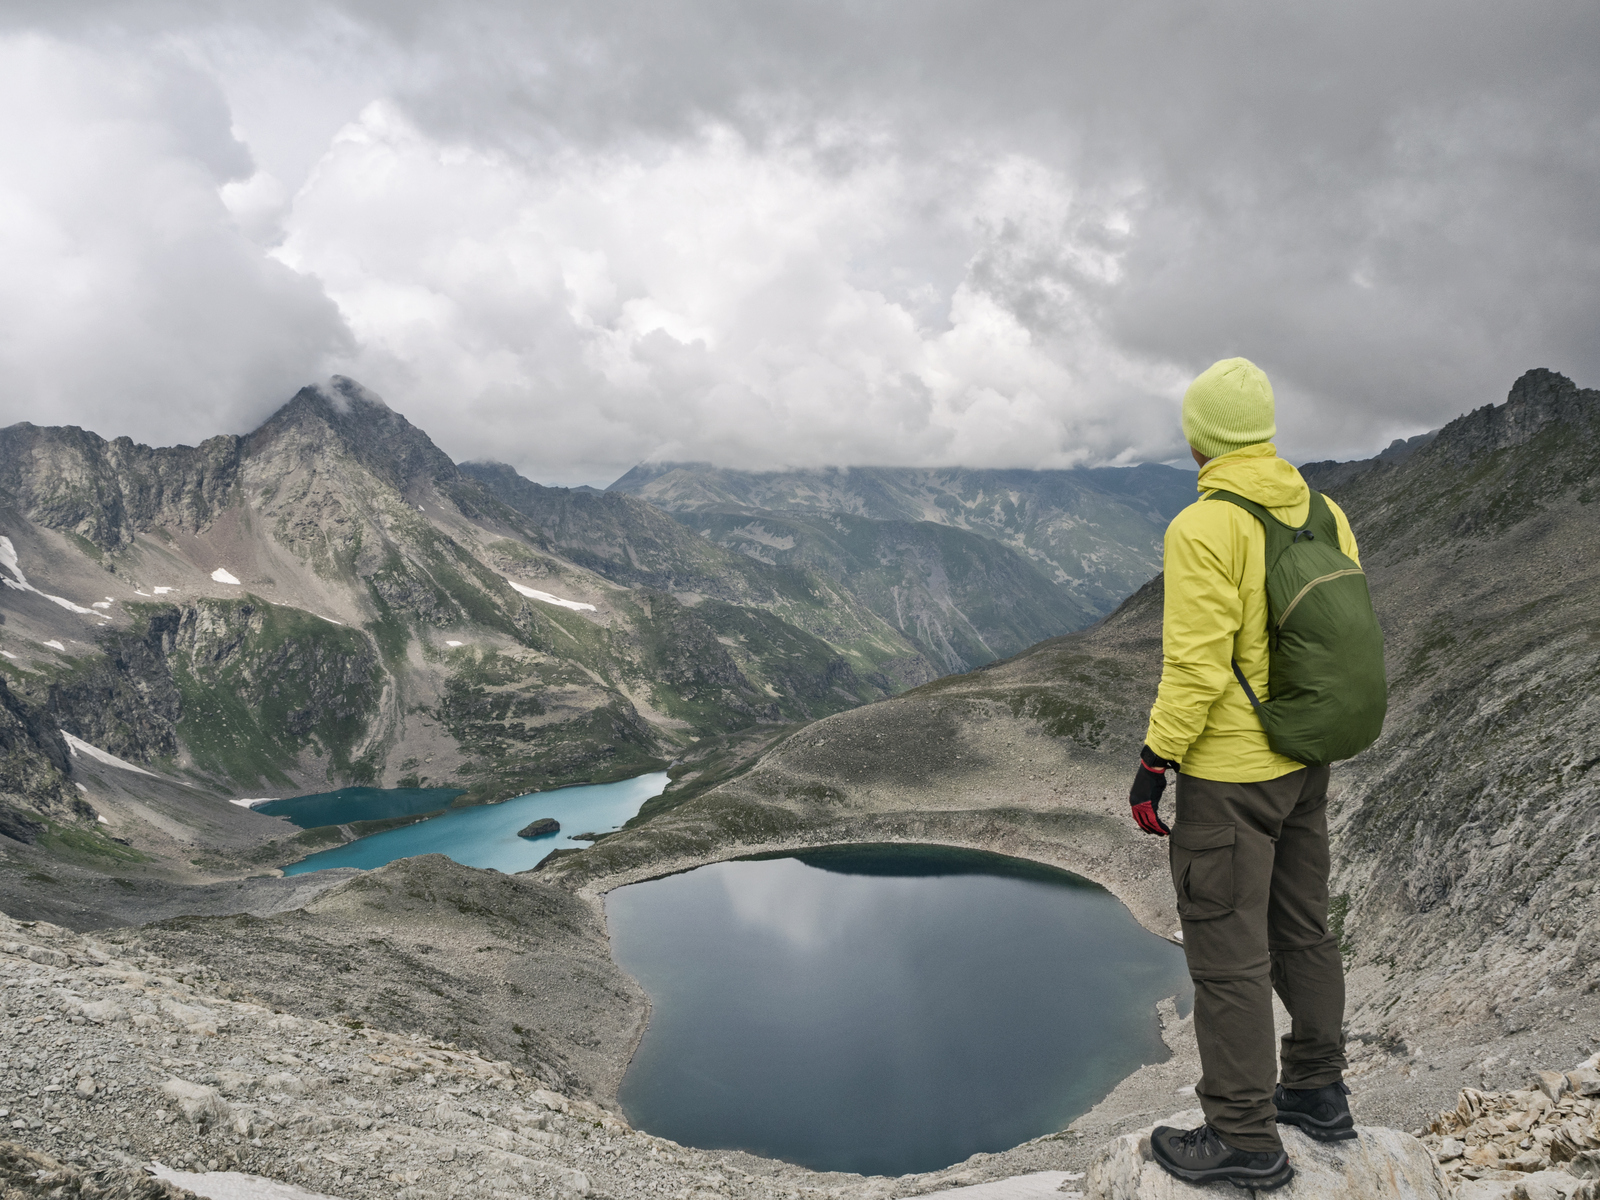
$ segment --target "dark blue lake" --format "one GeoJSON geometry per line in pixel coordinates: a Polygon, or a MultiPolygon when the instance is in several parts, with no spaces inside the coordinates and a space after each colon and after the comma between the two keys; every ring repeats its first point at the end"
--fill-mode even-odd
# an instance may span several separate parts
{"type": "MultiPolygon", "coordinates": [[[[669,778],[664,771],[612,783],[576,786],[518,797],[499,804],[450,809],[441,816],[367,837],[310,856],[285,868],[290,875],[334,867],[376,868],[403,857],[439,852],[464,865],[511,873],[530,869],[554,849],[584,847],[590,843],[573,841],[570,834],[612,831],[637,814],[644,801],[661,794],[669,778]],[[561,825],[561,833],[532,839],[518,838],[518,831],[540,817],[554,817],[561,825]]],[[[345,820],[369,819],[353,815],[345,820]]]]}
{"type": "Polygon", "coordinates": [[[251,806],[254,811],[268,815],[283,816],[302,829],[360,821],[389,819],[446,809],[454,798],[462,794],[462,789],[439,788],[385,789],[366,787],[350,787],[335,791],[276,800],[251,806]]]}
{"type": "Polygon", "coordinates": [[[652,998],[652,1021],[619,1091],[623,1109],[636,1128],[695,1147],[741,1149],[818,1169],[894,1175],[940,1169],[980,1151],[995,1152],[1064,1127],[1139,1066],[1167,1058],[1154,1005],[1175,994],[1186,1011],[1190,987],[1181,949],[1146,931],[1108,891],[1071,874],[1002,856],[939,847],[855,846],[768,859],[729,862],[614,890],[605,899],[614,956],[652,998]]]}

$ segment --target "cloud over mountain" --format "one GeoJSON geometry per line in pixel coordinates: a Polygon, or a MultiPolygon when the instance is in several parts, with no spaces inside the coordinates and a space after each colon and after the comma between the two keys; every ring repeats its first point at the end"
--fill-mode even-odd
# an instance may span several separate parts
{"type": "Polygon", "coordinates": [[[73,421],[161,442],[249,427],[300,382],[340,369],[368,381],[460,458],[494,456],[552,481],[604,480],[640,458],[704,459],[742,467],[849,463],[1053,466],[1180,454],[1174,402],[1189,374],[1226,353],[1256,357],[1279,385],[1283,447],[1301,457],[1357,452],[1438,424],[1535,362],[1591,376],[1600,238],[1588,213],[1600,176],[1600,89],[1585,59],[1600,17],[1576,6],[1352,5],[1314,12],[1245,5],[1203,12],[1156,0],[1097,9],[1049,5],[635,4],[522,6],[483,1],[459,6],[138,4],[10,7],[0,21],[0,86],[12,118],[0,132],[0,194],[10,270],[0,285],[0,420],[73,421]]]}

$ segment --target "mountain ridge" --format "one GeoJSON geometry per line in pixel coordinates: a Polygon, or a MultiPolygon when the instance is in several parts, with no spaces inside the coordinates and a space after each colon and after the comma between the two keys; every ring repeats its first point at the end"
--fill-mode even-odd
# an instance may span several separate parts
{"type": "Polygon", "coordinates": [[[1059,470],[859,467],[779,472],[747,472],[701,464],[660,464],[636,466],[609,488],[640,496],[680,516],[708,509],[815,515],[837,512],[877,520],[927,521],[974,533],[1011,547],[1093,616],[1104,615],[1159,568],[1161,535],[1168,520],[1194,497],[1194,474],[1154,463],[1125,468],[1078,468],[1059,470]]]}

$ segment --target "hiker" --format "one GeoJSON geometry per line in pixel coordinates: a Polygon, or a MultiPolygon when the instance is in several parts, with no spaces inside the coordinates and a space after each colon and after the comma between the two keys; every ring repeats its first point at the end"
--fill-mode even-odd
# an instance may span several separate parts
{"type": "Polygon", "coordinates": [[[1130,798],[1135,820],[1145,832],[1167,837],[1184,948],[1195,991],[1194,1024],[1203,1072],[1195,1090],[1207,1120],[1198,1130],[1155,1129],[1153,1155],[1168,1172],[1191,1183],[1225,1181],[1266,1191],[1284,1185],[1293,1175],[1276,1124],[1286,1121],[1324,1142],[1356,1137],[1344,1083],[1344,984],[1340,950],[1327,925],[1329,845],[1326,814],[1329,762],[1351,755],[1375,739],[1383,717],[1382,646],[1349,522],[1337,506],[1311,490],[1295,468],[1275,454],[1275,399],[1266,374],[1245,358],[1216,362],[1190,384],[1183,401],[1182,429],[1199,468],[1200,499],[1175,516],[1166,533],[1162,676],[1130,798]],[[1281,1042],[1281,1081],[1274,1053],[1273,989],[1290,1012],[1293,1027],[1281,1042]],[[1158,812],[1169,769],[1177,772],[1174,820],[1169,829],[1158,812]]]}

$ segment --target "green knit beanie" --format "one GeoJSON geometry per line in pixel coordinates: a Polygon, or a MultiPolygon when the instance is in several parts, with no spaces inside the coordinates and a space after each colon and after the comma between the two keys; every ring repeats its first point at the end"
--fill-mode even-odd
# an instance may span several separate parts
{"type": "Polygon", "coordinates": [[[1248,359],[1236,357],[1216,362],[1193,381],[1185,393],[1182,410],[1182,428],[1187,443],[1207,458],[1215,458],[1250,445],[1269,441],[1276,433],[1273,390],[1266,374],[1248,359]]]}

